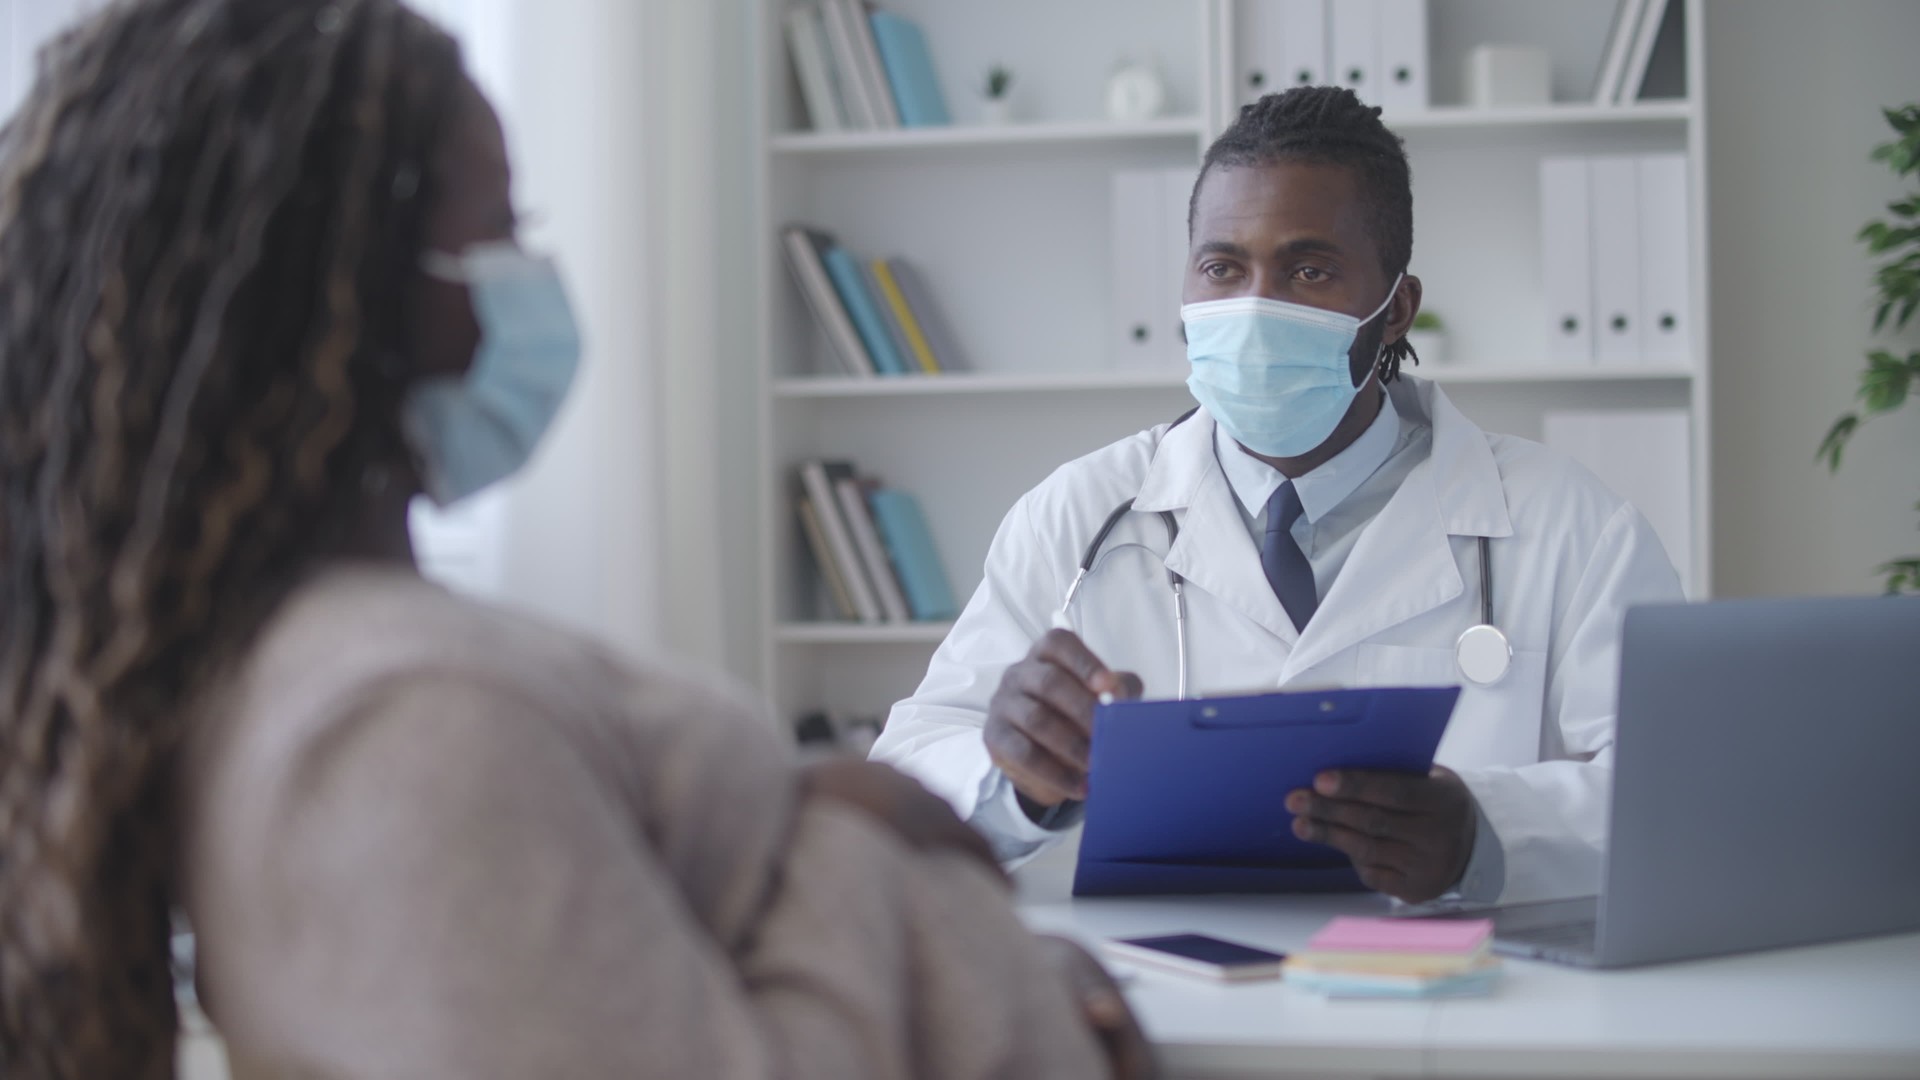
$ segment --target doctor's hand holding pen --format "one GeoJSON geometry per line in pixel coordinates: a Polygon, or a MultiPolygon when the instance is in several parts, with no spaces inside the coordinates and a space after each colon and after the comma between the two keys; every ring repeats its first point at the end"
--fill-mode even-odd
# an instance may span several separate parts
{"type": "Polygon", "coordinates": [[[1142,682],[1136,674],[1111,671],[1073,632],[1054,628],[1039,639],[1024,659],[1008,668],[989,704],[983,739],[993,762],[1009,777],[1029,814],[1085,797],[1094,707],[1105,694],[1121,700],[1137,699],[1142,693],[1142,682]]]}

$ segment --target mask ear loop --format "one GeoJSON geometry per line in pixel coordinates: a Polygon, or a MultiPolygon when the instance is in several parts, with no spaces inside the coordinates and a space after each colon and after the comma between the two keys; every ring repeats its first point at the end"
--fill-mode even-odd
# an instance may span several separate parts
{"type": "MultiPolygon", "coordinates": [[[[1399,286],[1406,276],[1403,270],[1397,275],[1384,300],[1373,312],[1359,323],[1362,327],[1386,311],[1397,296],[1399,286]]],[[[1382,384],[1386,382],[1387,370],[1386,344],[1383,333],[1381,342],[1376,351],[1376,356],[1372,366],[1374,375],[1378,377],[1382,384]]]]}

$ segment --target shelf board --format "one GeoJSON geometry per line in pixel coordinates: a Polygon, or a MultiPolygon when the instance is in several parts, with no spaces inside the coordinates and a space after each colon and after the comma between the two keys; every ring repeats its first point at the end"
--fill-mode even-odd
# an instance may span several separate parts
{"type": "MultiPolygon", "coordinates": [[[[1046,374],[984,374],[972,373],[864,378],[840,376],[791,377],[774,381],[774,396],[789,399],[852,398],[975,394],[983,395],[1052,392],[1152,391],[1184,389],[1184,372],[1095,371],[1046,374]]],[[[1412,372],[1445,384],[1519,384],[1642,381],[1685,381],[1693,378],[1691,369],[1666,367],[1564,368],[1542,366],[1535,368],[1492,368],[1454,367],[1412,372]]]]}
{"type": "Polygon", "coordinates": [[[952,622],[919,622],[903,624],[869,624],[846,622],[802,622],[780,624],[775,631],[776,640],[784,644],[843,645],[901,644],[939,644],[952,628],[952,622]]]}
{"type": "Polygon", "coordinates": [[[871,378],[839,376],[806,376],[775,380],[775,395],[784,398],[825,398],[1064,392],[1128,389],[1170,389],[1184,387],[1184,375],[1168,372],[1115,371],[1111,372],[1072,372],[1037,374],[961,373],[934,375],[883,376],[871,378]]]}
{"type": "Polygon", "coordinates": [[[1601,106],[1571,103],[1527,107],[1481,108],[1466,106],[1446,106],[1383,115],[1382,122],[1395,131],[1463,130],[1490,130],[1567,125],[1605,125],[1668,124],[1684,122],[1695,116],[1692,103],[1684,99],[1623,106],[1601,106]]]}
{"type": "MultiPolygon", "coordinates": [[[[828,155],[944,149],[1043,147],[1060,144],[1118,144],[1200,137],[1203,127],[1198,117],[1173,117],[1133,123],[1100,121],[1016,123],[1001,125],[958,125],[878,131],[813,132],[806,131],[775,133],[767,142],[774,153],[785,155],[828,155]]],[[[1445,106],[1397,113],[1382,118],[1395,131],[1492,131],[1565,125],[1625,125],[1682,123],[1694,117],[1692,102],[1681,100],[1617,106],[1566,103],[1543,106],[1500,108],[1445,106]]]]}
{"type": "Polygon", "coordinates": [[[1175,117],[1137,123],[1121,123],[1100,121],[1063,123],[1017,123],[1002,125],[959,125],[879,131],[862,131],[821,133],[808,131],[776,134],[769,139],[771,149],[778,154],[813,155],[981,147],[1045,146],[1062,143],[1124,143],[1182,138],[1197,139],[1202,131],[1198,117],[1175,117]]]}

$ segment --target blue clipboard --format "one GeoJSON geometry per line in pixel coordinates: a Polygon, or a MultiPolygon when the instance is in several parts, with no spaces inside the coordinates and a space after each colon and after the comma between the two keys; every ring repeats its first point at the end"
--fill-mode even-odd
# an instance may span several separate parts
{"type": "Polygon", "coordinates": [[[1363,889],[1347,856],[1333,848],[1296,839],[1284,800],[1292,790],[1310,787],[1315,774],[1330,767],[1427,773],[1460,691],[1457,687],[1288,692],[1180,701],[1122,702],[1096,708],[1082,839],[1073,890],[1076,896],[1237,892],[1307,892],[1363,889]]]}

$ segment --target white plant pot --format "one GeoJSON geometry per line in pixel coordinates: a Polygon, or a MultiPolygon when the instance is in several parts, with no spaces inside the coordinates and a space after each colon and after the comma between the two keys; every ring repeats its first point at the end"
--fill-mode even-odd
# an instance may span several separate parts
{"type": "Polygon", "coordinates": [[[981,123],[988,125],[1005,125],[1011,123],[1013,119],[1012,99],[1006,96],[995,98],[983,98],[981,102],[981,123]]]}
{"type": "Polygon", "coordinates": [[[1422,368],[1429,365],[1442,366],[1448,363],[1447,336],[1444,331],[1421,330],[1408,332],[1405,339],[1413,348],[1420,360],[1422,368]]]}

